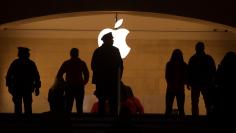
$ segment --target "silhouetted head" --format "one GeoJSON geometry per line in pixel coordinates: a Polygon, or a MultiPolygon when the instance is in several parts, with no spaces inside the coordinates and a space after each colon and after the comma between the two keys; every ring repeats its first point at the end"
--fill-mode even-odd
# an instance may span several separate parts
{"type": "Polygon", "coordinates": [[[134,95],[132,90],[130,86],[126,86],[127,92],[128,97],[133,97],[134,95]]]}
{"type": "Polygon", "coordinates": [[[230,51],[226,53],[225,56],[226,57],[235,57],[236,53],[232,51],[230,51]]]}
{"type": "Polygon", "coordinates": [[[105,43],[103,44],[113,44],[113,36],[111,32],[110,32],[106,34],[100,39],[105,43]]]}
{"type": "Polygon", "coordinates": [[[195,47],[196,53],[199,54],[204,53],[204,47],[205,49],[204,44],[203,42],[198,42],[195,47]]]}
{"type": "Polygon", "coordinates": [[[79,50],[76,48],[72,48],[70,52],[70,56],[73,57],[78,57],[79,55],[79,50]]]}
{"type": "Polygon", "coordinates": [[[29,58],[30,55],[29,50],[31,49],[24,47],[18,47],[18,57],[21,58],[29,58]]]}
{"type": "Polygon", "coordinates": [[[125,85],[121,80],[120,84],[121,92],[121,100],[124,101],[128,99],[126,98],[133,97],[134,96],[133,92],[130,86],[125,85]]]}
{"type": "Polygon", "coordinates": [[[230,51],[226,53],[221,63],[221,65],[225,65],[228,64],[226,65],[233,64],[234,63],[235,65],[236,59],[236,53],[232,51],[230,51]]]}
{"type": "Polygon", "coordinates": [[[175,49],[173,52],[170,60],[172,61],[183,62],[184,61],[182,51],[179,49],[175,49]]]}

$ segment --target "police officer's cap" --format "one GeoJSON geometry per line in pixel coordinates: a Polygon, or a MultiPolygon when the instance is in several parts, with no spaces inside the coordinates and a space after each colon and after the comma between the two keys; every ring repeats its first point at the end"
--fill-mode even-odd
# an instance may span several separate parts
{"type": "Polygon", "coordinates": [[[108,40],[113,38],[113,36],[111,32],[110,32],[106,34],[100,39],[102,40],[105,41],[103,40],[108,40]]]}
{"type": "Polygon", "coordinates": [[[21,52],[29,52],[31,50],[29,48],[25,47],[18,47],[18,51],[21,52]]]}

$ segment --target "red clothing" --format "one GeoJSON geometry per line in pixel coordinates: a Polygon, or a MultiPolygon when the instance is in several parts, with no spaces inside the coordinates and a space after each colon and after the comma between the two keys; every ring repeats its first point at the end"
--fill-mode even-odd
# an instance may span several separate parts
{"type": "MultiPolygon", "coordinates": [[[[121,106],[121,110],[125,108],[129,110],[128,111],[132,114],[142,114],[144,113],[144,109],[139,99],[135,97],[131,97],[129,98],[124,102],[120,105],[123,105],[121,106]]],[[[91,112],[92,113],[97,113],[98,111],[98,104],[99,106],[98,102],[95,102],[92,107],[91,112]]],[[[106,112],[110,112],[109,111],[108,101],[106,104],[106,112]]]]}
{"type": "Polygon", "coordinates": [[[57,76],[58,78],[62,78],[64,73],[66,73],[66,82],[71,85],[80,85],[84,86],[88,82],[89,78],[89,72],[86,63],[79,58],[71,58],[63,63],[58,72],[57,76]]]}
{"type": "Polygon", "coordinates": [[[92,113],[97,113],[98,111],[98,102],[95,102],[92,107],[91,112],[92,113]]]}
{"type": "Polygon", "coordinates": [[[128,111],[132,114],[143,114],[144,113],[144,109],[141,103],[138,98],[134,97],[129,97],[126,101],[122,103],[122,107],[120,108],[124,108],[128,109],[128,111]]]}
{"type": "MultiPolygon", "coordinates": [[[[94,103],[91,110],[91,113],[98,113],[98,109],[99,105],[98,101],[94,103]]],[[[105,107],[106,112],[109,112],[109,109],[108,102],[106,102],[106,109],[105,107]]]]}

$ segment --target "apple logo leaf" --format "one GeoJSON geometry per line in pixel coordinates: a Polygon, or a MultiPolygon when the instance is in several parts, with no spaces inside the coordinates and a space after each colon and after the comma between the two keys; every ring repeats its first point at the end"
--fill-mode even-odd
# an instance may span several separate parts
{"type": "Polygon", "coordinates": [[[122,24],[123,23],[123,19],[119,19],[115,24],[114,28],[116,29],[120,27],[122,24]]]}

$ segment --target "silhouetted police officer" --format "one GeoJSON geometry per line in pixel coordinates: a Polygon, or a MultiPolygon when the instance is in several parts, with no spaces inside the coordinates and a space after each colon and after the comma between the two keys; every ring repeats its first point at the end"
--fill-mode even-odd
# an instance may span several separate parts
{"type": "Polygon", "coordinates": [[[8,87],[8,89],[13,98],[13,101],[15,105],[15,113],[18,114],[22,113],[22,99],[24,103],[24,106],[25,114],[32,114],[32,94],[34,91],[36,96],[40,95],[39,94],[39,88],[41,87],[41,83],[39,73],[37,69],[36,65],[33,61],[29,59],[30,56],[29,49],[24,47],[18,47],[18,56],[19,58],[14,60],[11,64],[8,70],[6,78],[6,84],[8,87]]]}
{"type": "Polygon", "coordinates": [[[120,54],[119,49],[113,46],[113,37],[111,32],[106,34],[102,37],[103,45],[95,50],[92,57],[91,66],[93,72],[93,76],[92,83],[97,85],[96,86],[95,94],[99,101],[99,114],[104,114],[106,113],[105,106],[107,99],[109,104],[110,112],[113,116],[118,114],[118,85],[122,76],[123,68],[123,61],[120,54]]]}

